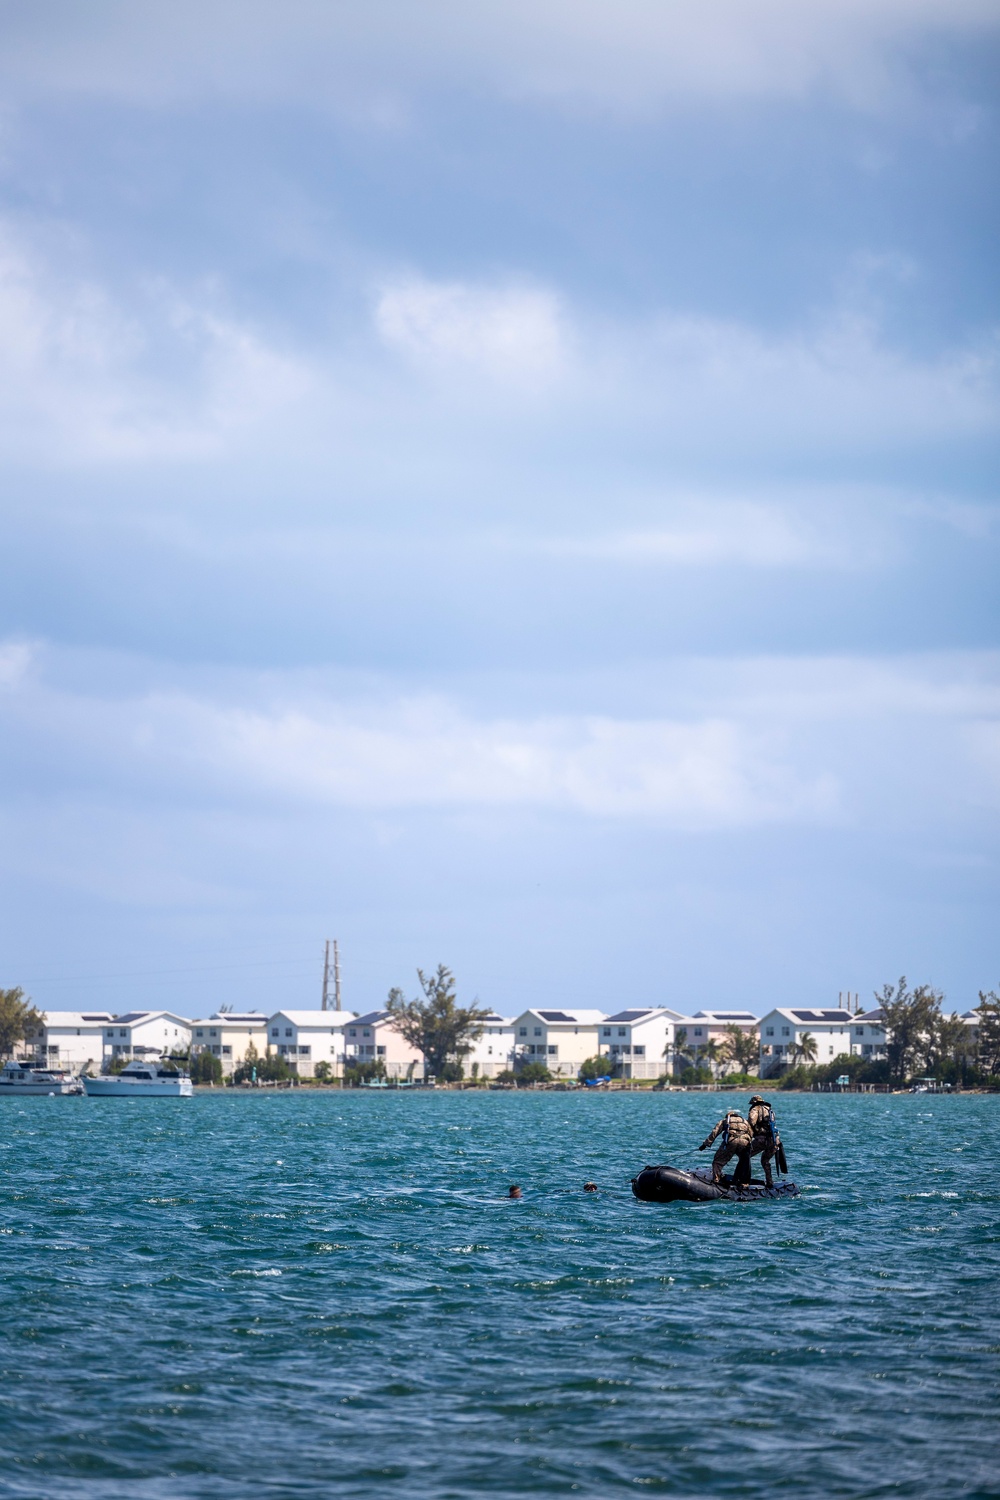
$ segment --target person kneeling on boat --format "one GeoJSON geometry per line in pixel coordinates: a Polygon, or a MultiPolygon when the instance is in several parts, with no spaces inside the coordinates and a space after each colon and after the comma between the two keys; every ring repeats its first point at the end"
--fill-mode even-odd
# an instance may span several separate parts
{"type": "Polygon", "coordinates": [[[750,1100],[748,1112],[748,1122],[752,1135],[749,1157],[760,1154],[766,1185],[769,1189],[774,1187],[771,1164],[776,1157],[779,1171],[785,1170],[783,1149],[780,1136],[776,1130],[772,1106],[759,1095],[753,1095],[750,1100]]]}
{"type": "Polygon", "coordinates": [[[712,1164],[713,1183],[720,1184],[723,1168],[734,1155],[739,1159],[735,1177],[749,1182],[750,1174],[750,1149],[752,1141],[752,1132],[748,1121],[744,1119],[738,1110],[729,1111],[716,1125],[698,1149],[705,1150],[721,1135],[722,1139],[715,1153],[712,1164]]]}

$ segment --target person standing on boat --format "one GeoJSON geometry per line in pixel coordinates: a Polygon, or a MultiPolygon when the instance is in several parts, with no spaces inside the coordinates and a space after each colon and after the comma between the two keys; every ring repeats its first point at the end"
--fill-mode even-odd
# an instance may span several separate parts
{"type": "Polygon", "coordinates": [[[721,1142],[715,1153],[712,1164],[713,1181],[717,1184],[721,1182],[722,1169],[734,1155],[740,1158],[736,1175],[749,1181],[750,1171],[750,1149],[752,1141],[752,1132],[749,1124],[737,1109],[732,1109],[719,1121],[698,1149],[705,1150],[721,1135],[721,1142]]]}
{"type": "Polygon", "coordinates": [[[779,1170],[783,1170],[784,1154],[780,1137],[775,1126],[772,1106],[759,1095],[753,1095],[749,1101],[748,1120],[752,1135],[750,1158],[761,1153],[761,1163],[767,1188],[774,1186],[771,1168],[771,1161],[777,1157],[779,1170]]]}

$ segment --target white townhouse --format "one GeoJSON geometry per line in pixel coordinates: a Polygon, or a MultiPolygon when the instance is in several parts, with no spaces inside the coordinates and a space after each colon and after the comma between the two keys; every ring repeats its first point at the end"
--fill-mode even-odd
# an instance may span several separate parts
{"type": "Polygon", "coordinates": [[[785,1066],[801,1061],[796,1052],[804,1034],[808,1034],[816,1044],[816,1053],[810,1063],[825,1064],[842,1055],[850,1055],[856,1018],[849,1011],[842,1009],[810,1009],[796,1008],[775,1008],[762,1018],[760,1024],[760,1076],[772,1076],[785,1066]]]}
{"type": "Polygon", "coordinates": [[[879,1060],[886,1056],[886,1034],[883,1023],[884,1017],[881,1007],[867,1012],[859,1012],[852,1017],[850,1052],[852,1056],[859,1056],[866,1060],[879,1060]]]}
{"type": "Polygon", "coordinates": [[[259,1056],[263,1056],[267,1048],[269,1018],[261,1013],[218,1012],[206,1020],[191,1021],[191,1058],[207,1050],[220,1059],[224,1076],[230,1076],[246,1055],[251,1044],[259,1056]]]}
{"type": "Polygon", "coordinates": [[[100,1012],[44,1011],[41,1026],[26,1032],[25,1050],[34,1053],[37,1061],[46,1063],[49,1067],[79,1071],[90,1065],[99,1067],[103,1058],[105,1030],[114,1017],[110,1013],[100,1012]]]}
{"type": "MultiPolygon", "coordinates": [[[[695,1065],[699,1065],[701,1052],[711,1042],[719,1044],[726,1039],[727,1027],[735,1025],[745,1032],[756,1035],[760,1022],[758,1017],[747,1010],[740,1009],[726,1010],[706,1010],[702,1009],[689,1016],[678,1017],[674,1025],[674,1041],[675,1049],[683,1044],[687,1055],[681,1057],[675,1053],[674,1068],[688,1066],[693,1055],[695,1065]]],[[[720,1064],[714,1063],[711,1068],[717,1073],[720,1064]]]]}
{"type": "Polygon", "coordinates": [[[357,1019],[354,1012],[313,1010],[282,1010],[267,1018],[266,1047],[285,1059],[291,1069],[303,1077],[314,1077],[316,1065],[324,1061],[330,1065],[331,1075],[339,1076],[345,1052],[345,1027],[357,1019]]]}
{"type": "Polygon", "coordinates": [[[118,1057],[131,1058],[158,1057],[166,1053],[187,1051],[190,1043],[191,1020],[164,1010],[154,1011],[134,1011],[115,1016],[104,1028],[103,1056],[105,1064],[118,1057]]]}
{"type": "Polygon", "coordinates": [[[477,1073],[478,1078],[492,1079],[502,1072],[513,1068],[516,1029],[514,1019],[491,1013],[483,1019],[483,1034],[480,1039],[470,1044],[470,1049],[462,1060],[466,1078],[471,1077],[473,1068],[478,1064],[477,1073]]]}
{"type": "Polygon", "coordinates": [[[599,1029],[606,1020],[605,1012],[594,1009],[553,1010],[529,1009],[515,1019],[515,1055],[518,1062],[542,1062],[555,1076],[576,1077],[581,1062],[598,1054],[599,1029]]]}
{"type": "Polygon", "coordinates": [[[387,1077],[396,1079],[423,1080],[425,1076],[423,1055],[405,1039],[396,1027],[394,1018],[388,1010],[378,1010],[353,1018],[345,1030],[345,1062],[372,1062],[381,1060],[387,1077]]]}
{"type": "Polygon", "coordinates": [[[598,1052],[608,1055],[615,1064],[621,1063],[624,1078],[640,1079],[657,1078],[668,1073],[674,1046],[674,1028],[684,1020],[680,1013],[665,1007],[649,1007],[623,1010],[605,1018],[599,1028],[598,1052]]]}
{"type": "MultiPolygon", "coordinates": [[[[888,1037],[884,1022],[884,1012],[879,1008],[852,1016],[851,1054],[860,1056],[866,1060],[878,1060],[885,1057],[888,1037]]],[[[961,1013],[956,1012],[944,1019],[961,1021],[966,1028],[971,1044],[977,1040],[980,1017],[974,1009],[961,1013]]]]}

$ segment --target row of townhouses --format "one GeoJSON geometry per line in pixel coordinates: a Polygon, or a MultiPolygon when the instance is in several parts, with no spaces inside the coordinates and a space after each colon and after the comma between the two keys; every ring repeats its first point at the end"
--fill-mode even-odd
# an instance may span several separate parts
{"type": "MultiPolygon", "coordinates": [[[[881,1010],[853,1014],[845,1009],[776,1008],[761,1019],[746,1010],[698,1011],[690,1016],[666,1007],[639,1007],[608,1015],[596,1009],[530,1009],[515,1017],[487,1015],[481,1035],[464,1058],[465,1072],[489,1079],[522,1062],[542,1062],[554,1076],[575,1076],[583,1060],[603,1053],[620,1068],[624,1078],[653,1079],[689,1063],[709,1058],[732,1024],[758,1037],[760,1075],[768,1076],[812,1053],[808,1060],[822,1064],[844,1054],[876,1059],[885,1055],[886,1038],[881,1010]]],[[[106,1068],[116,1058],[139,1058],[171,1052],[213,1053],[227,1076],[244,1060],[251,1045],[258,1055],[277,1053],[302,1077],[314,1077],[318,1063],[326,1063],[332,1076],[340,1076],[346,1063],[381,1060],[388,1078],[423,1079],[423,1058],[402,1036],[385,1009],[358,1015],[351,1012],[289,1009],[272,1014],[219,1012],[205,1020],[190,1020],[167,1011],[133,1011],[117,1016],[104,1012],[46,1012],[40,1030],[26,1039],[25,1050],[48,1063],[73,1070],[106,1068]]],[[[971,1010],[961,1017],[974,1035],[978,1017],[971,1010]]]]}
{"type": "MultiPolygon", "coordinates": [[[[881,1009],[851,1014],[847,1009],[776,1008],[760,1019],[748,1010],[698,1011],[690,1016],[666,1007],[636,1007],[608,1015],[596,1009],[528,1009],[517,1017],[485,1016],[482,1035],[463,1058],[466,1075],[489,1079],[523,1062],[542,1062],[555,1077],[575,1077],[583,1060],[604,1054],[630,1079],[654,1079],[690,1063],[709,1058],[732,1024],[758,1037],[760,1074],[767,1077],[804,1058],[821,1065],[845,1054],[874,1060],[885,1055],[886,1039],[881,1009]]],[[[40,1029],[26,1039],[25,1050],[44,1062],[73,1070],[106,1068],[117,1058],[142,1058],[172,1052],[213,1053],[227,1076],[244,1060],[251,1045],[258,1055],[278,1053],[300,1077],[314,1077],[319,1063],[326,1063],[332,1076],[341,1076],[344,1066],[359,1061],[381,1061],[388,1078],[423,1079],[423,1059],[394,1026],[392,1016],[383,1009],[356,1016],[353,1012],[287,1009],[272,1014],[219,1012],[205,1020],[191,1020],[166,1011],[132,1011],[118,1016],[103,1012],[46,1012],[40,1029]]],[[[978,1017],[972,1010],[961,1017],[974,1036],[978,1017]]]]}

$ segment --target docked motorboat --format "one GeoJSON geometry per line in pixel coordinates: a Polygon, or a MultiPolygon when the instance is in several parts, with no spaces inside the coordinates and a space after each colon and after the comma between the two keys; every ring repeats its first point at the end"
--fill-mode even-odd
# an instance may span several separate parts
{"type": "Polygon", "coordinates": [[[82,1092],[79,1081],[61,1070],[54,1070],[26,1061],[10,1059],[0,1072],[0,1096],[53,1095],[78,1094],[82,1092]]]}
{"type": "Polygon", "coordinates": [[[702,1203],[716,1201],[743,1202],[799,1196],[799,1189],[793,1181],[779,1181],[769,1188],[763,1179],[753,1179],[748,1182],[736,1183],[733,1174],[725,1174],[720,1183],[714,1183],[711,1168],[698,1168],[690,1171],[663,1164],[658,1166],[646,1166],[632,1181],[633,1194],[642,1201],[663,1203],[678,1202],[702,1203]]]}
{"type": "Polygon", "coordinates": [[[87,1097],[130,1097],[139,1098],[162,1097],[191,1097],[192,1083],[189,1075],[162,1061],[151,1061],[132,1060],[118,1073],[93,1077],[85,1076],[82,1080],[87,1097]]]}

